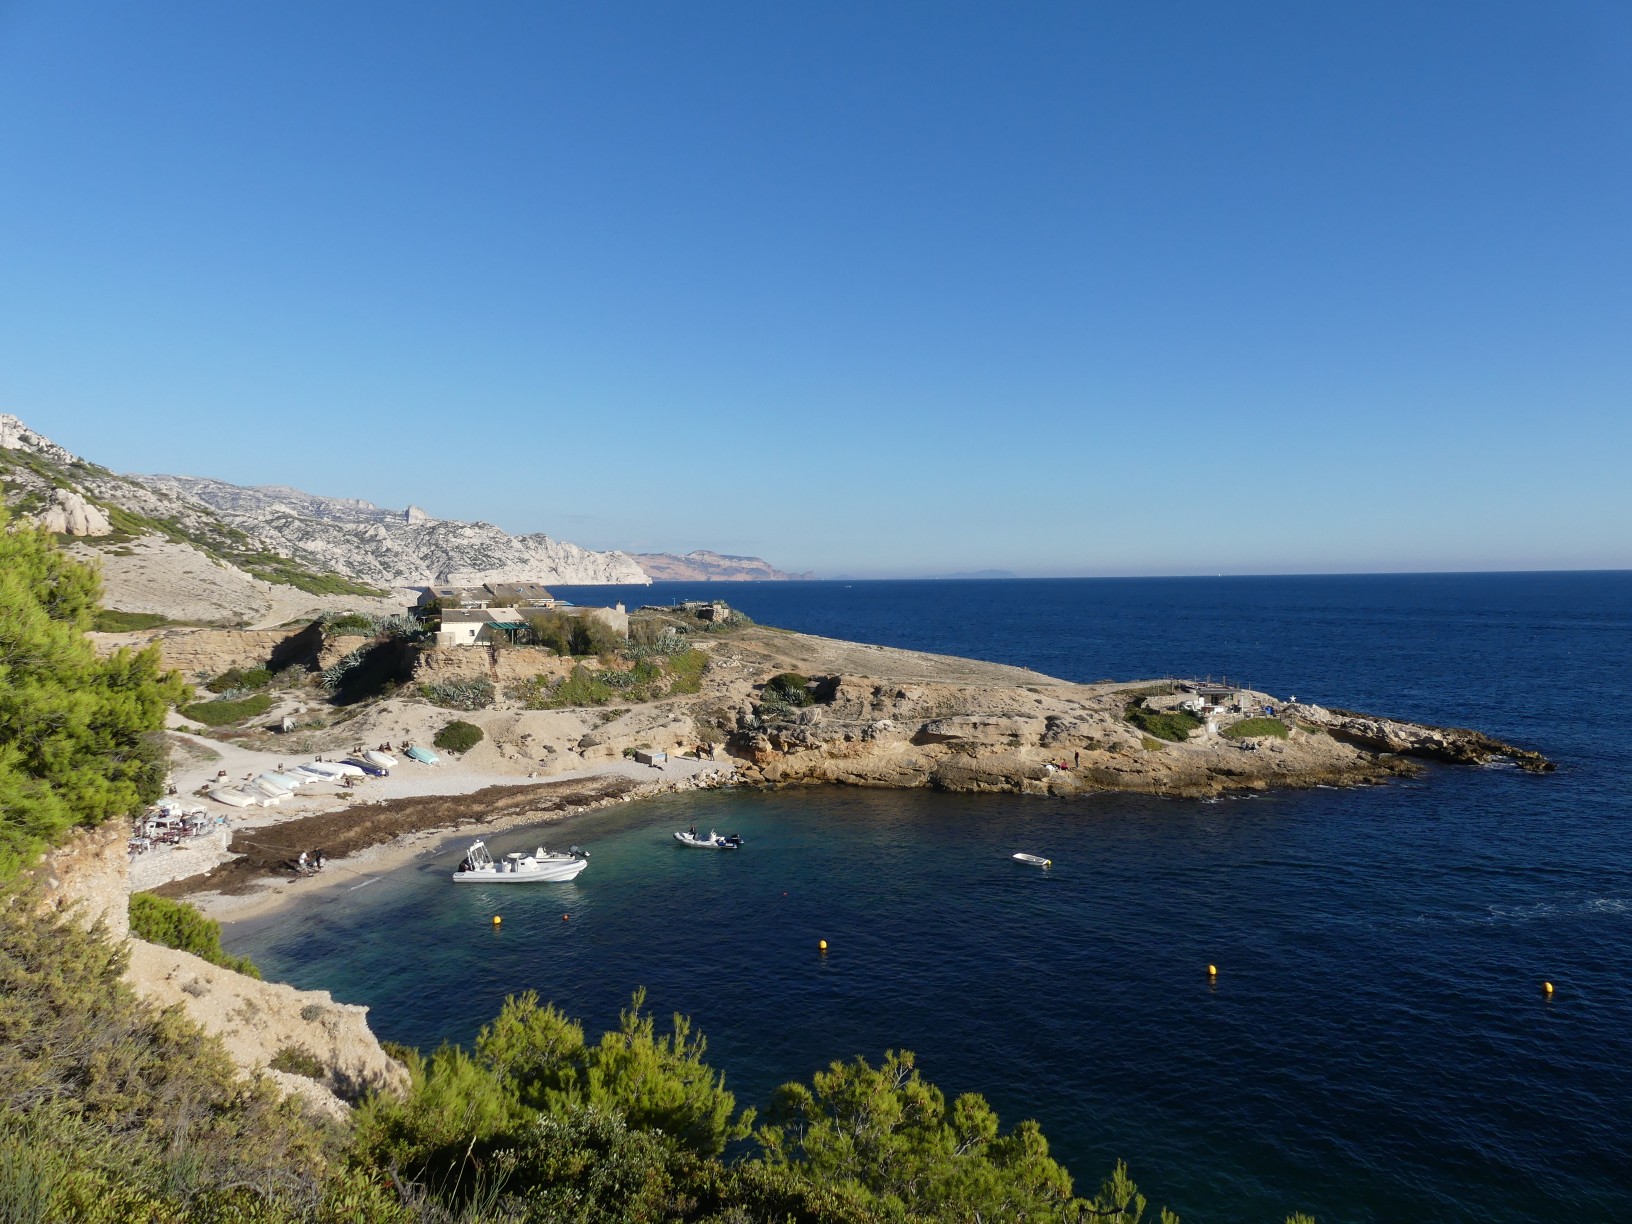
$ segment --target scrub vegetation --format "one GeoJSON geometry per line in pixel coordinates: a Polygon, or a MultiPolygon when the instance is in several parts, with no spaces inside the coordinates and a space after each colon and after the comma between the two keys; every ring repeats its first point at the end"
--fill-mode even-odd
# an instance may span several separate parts
{"type": "Polygon", "coordinates": [[[1289,733],[1287,725],[1277,718],[1261,717],[1254,717],[1241,720],[1223,729],[1221,733],[1224,737],[1234,739],[1246,739],[1266,736],[1285,739],[1289,733]]]}
{"type": "Polygon", "coordinates": [[[461,720],[454,720],[444,725],[433,738],[433,745],[437,748],[460,755],[472,748],[484,738],[482,728],[461,720]]]}
{"type": "Polygon", "coordinates": [[[259,979],[261,974],[250,958],[230,955],[222,947],[220,925],[187,903],[144,892],[131,894],[128,907],[132,934],[138,938],[193,954],[213,964],[259,979]]]}
{"type": "Polygon", "coordinates": [[[264,714],[272,707],[272,697],[265,693],[255,693],[241,698],[225,698],[189,704],[180,707],[178,711],[184,718],[213,727],[226,726],[239,723],[264,714]]]}
{"type": "Polygon", "coordinates": [[[1171,742],[1182,742],[1203,725],[1200,719],[1180,709],[1157,711],[1149,707],[1140,699],[1129,702],[1124,711],[1125,719],[1148,735],[1171,742]]]}

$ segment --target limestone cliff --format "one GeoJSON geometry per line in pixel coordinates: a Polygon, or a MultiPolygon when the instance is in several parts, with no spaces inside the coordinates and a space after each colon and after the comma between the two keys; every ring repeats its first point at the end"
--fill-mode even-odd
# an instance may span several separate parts
{"type": "Polygon", "coordinates": [[[652,581],[772,581],[807,580],[815,576],[809,573],[790,574],[775,568],[761,558],[727,555],[705,550],[696,550],[682,556],[664,553],[636,553],[633,558],[652,581]]]}
{"type": "Polygon", "coordinates": [[[642,584],[649,580],[635,560],[620,552],[595,552],[541,533],[512,536],[493,524],[434,518],[416,505],[404,510],[383,509],[361,500],[322,497],[283,486],[241,487],[216,480],[182,476],[150,476],[137,478],[153,489],[206,506],[230,524],[265,541],[274,551],[361,581],[388,586],[524,581],[569,585],[642,584]]]}

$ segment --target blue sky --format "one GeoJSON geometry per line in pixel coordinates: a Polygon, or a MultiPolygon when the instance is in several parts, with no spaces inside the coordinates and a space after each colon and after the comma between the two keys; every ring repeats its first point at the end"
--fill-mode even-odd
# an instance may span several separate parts
{"type": "Polygon", "coordinates": [[[602,547],[756,553],[787,569],[870,576],[1003,568],[1029,575],[1632,567],[1632,9],[1624,4],[837,4],[109,4],[0,1],[0,409],[117,470],[183,472],[407,505],[602,547]]]}

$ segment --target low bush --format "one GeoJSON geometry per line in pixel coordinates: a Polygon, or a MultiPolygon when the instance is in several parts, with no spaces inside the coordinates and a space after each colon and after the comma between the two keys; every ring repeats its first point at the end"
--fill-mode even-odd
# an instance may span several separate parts
{"type": "Polygon", "coordinates": [[[184,718],[210,726],[224,726],[244,721],[265,713],[271,708],[272,697],[264,693],[257,693],[243,699],[223,699],[191,704],[179,707],[178,711],[184,718]]]}
{"type": "Polygon", "coordinates": [[[258,980],[262,976],[250,958],[230,955],[221,947],[221,926],[187,903],[138,891],[130,896],[128,906],[132,935],[147,941],[193,954],[213,964],[233,970],[258,980]]]}
{"type": "Polygon", "coordinates": [[[495,698],[495,690],[491,681],[484,677],[427,683],[420,687],[420,694],[432,704],[447,709],[466,711],[473,711],[491,706],[495,698]]]}
{"type": "Polygon", "coordinates": [[[1225,728],[1220,732],[1224,737],[1232,739],[1244,739],[1268,736],[1283,739],[1287,738],[1289,730],[1286,724],[1275,718],[1263,717],[1245,718],[1225,728]]]}
{"type": "Polygon", "coordinates": [[[109,633],[132,632],[162,627],[172,623],[169,618],[161,614],[151,613],[128,612],[111,609],[98,609],[94,616],[92,627],[95,631],[109,633]]]}
{"type": "Polygon", "coordinates": [[[1128,721],[1151,736],[1172,742],[1182,742],[1189,738],[1190,734],[1203,725],[1201,720],[1181,709],[1158,711],[1150,709],[1140,699],[1129,703],[1125,708],[1125,716],[1128,721]]]}
{"type": "Polygon", "coordinates": [[[299,1075],[311,1079],[321,1081],[326,1078],[326,1068],[319,1058],[304,1048],[296,1045],[283,1045],[274,1055],[268,1065],[272,1070],[299,1075]]]}
{"type": "Polygon", "coordinates": [[[272,680],[272,673],[268,668],[260,667],[245,670],[234,667],[209,680],[205,686],[210,692],[219,694],[245,690],[257,690],[268,686],[272,680]]]}
{"type": "Polygon", "coordinates": [[[789,707],[803,707],[815,704],[817,699],[809,687],[809,679],[801,674],[793,672],[777,674],[765,683],[763,692],[765,698],[789,707]]]}
{"type": "Polygon", "coordinates": [[[702,651],[687,648],[684,652],[670,655],[667,665],[672,678],[669,690],[670,694],[694,694],[700,692],[702,677],[708,666],[708,656],[702,651]]]}
{"type": "Polygon", "coordinates": [[[461,755],[482,741],[484,734],[481,728],[473,724],[458,719],[448,723],[437,732],[433,740],[434,747],[461,755]]]}

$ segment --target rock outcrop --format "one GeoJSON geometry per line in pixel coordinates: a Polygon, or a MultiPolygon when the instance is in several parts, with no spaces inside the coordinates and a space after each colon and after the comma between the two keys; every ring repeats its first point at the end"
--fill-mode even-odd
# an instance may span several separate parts
{"type": "Polygon", "coordinates": [[[1552,773],[1556,765],[1539,753],[1515,747],[1471,729],[1438,727],[1404,722],[1306,703],[1288,705],[1284,713],[1308,725],[1318,727],[1336,739],[1370,750],[1462,764],[1487,764],[1504,758],[1531,773],[1552,773]]]}
{"type": "Polygon", "coordinates": [[[109,535],[112,529],[108,516],[98,507],[90,503],[79,493],[59,487],[53,491],[51,504],[40,514],[39,521],[46,529],[60,535],[80,537],[109,535]]]}

